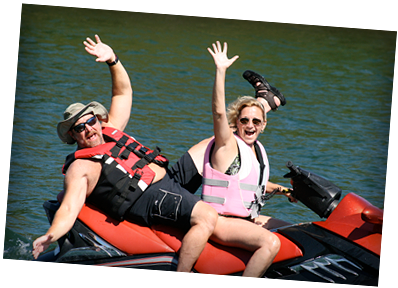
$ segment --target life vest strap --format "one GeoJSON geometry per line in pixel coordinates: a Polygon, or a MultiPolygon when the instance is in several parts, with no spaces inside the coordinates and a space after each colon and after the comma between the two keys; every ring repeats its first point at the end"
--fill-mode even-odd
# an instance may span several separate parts
{"type": "Polygon", "coordinates": [[[246,183],[239,183],[239,186],[241,189],[255,192],[258,190],[259,186],[257,185],[250,184],[246,183]]]}
{"type": "Polygon", "coordinates": [[[132,176],[132,180],[130,184],[130,190],[136,191],[135,190],[137,189],[138,185],[139,182],[142,176],[142,172],[140,170],[136,170],[133,177],[132,176]]]}
{"type": "MultiPolygon", "coordinates": [[[[225,180],[215,179],[207,178],[203,178],[202,183],[204,185],[214,186],[221,187],[225,187],[225,188],[229,186],[229,181],[225,180]]],[[[259,190],[259,186],[257,185],[250,184],[246,183],[239,183],[239,187],[244,190],[256,192],[259,190]]]]}
{"type": "Polygon", "coordinates": [[[202,183],[203,185],[216,186],[221,187],[225,187],[225,188],[229,186],[229,181],[217,179],[205,178],[203,178],[202,183]]]}
{"type": "Polygon", "coordinates": [[[119,213],[119,209],[123,203],[126,199],[129,193],[129,189],[126,187],[131,186],[131,180],[130,182],[128,178],[129,178],[127,174],[126,173],[125,180],[126,181],[119,181],[116,185],[116,187],[118,191],[122,191],[114,204],[115,205],[112,205],[111,211],[114,215],[118,215],[119,213]]]}
{"type": "Polygon", "coordinates": [[[121,207],[127,198],[130,193],[135,193],[137,199],[143,193],[146,188],[142,189],[140,184],[141,182],[142,173],[141,169],[134,170],[134,175],[131,175],[124,170],[122,166],[115,161],[111,156],[105,155],[104,158],[104,164],[101,177],[103,179],[117,179],[118,171],[119,170],[123,172],[124,176],[120,177],[118,181],[113,185],[115,185],[112,193],[109,192],[108,201],[116,200],[111,206],[110,215],[121,221],[125,212],[124,210],[128,209],[128,206],[123,208],[121,207]],[[119,211],[121,209],[124,211],[119,211]]]}
{"type": "Polygon", "coordinates": [[[225,198],[221,197],[207,195],[203,195],[202,193],[201,198],[202,200],[206,202],[221,204],[225,204],[225,198]]]}
{"type": "Polygon", "coordinates": [[[138,161],[135,164],[132,168],[132,170],[136,170],[134,169],[139,168],[141,169],[146,165],[153,162],[153,160],[160,154],[160,150],[157,146],[156,148],[152,153],[146,154],[138,161]]]}
{"type": "MultiPolygon", "coordinates": [[[[222,197],[213,196],[209,195],[203,195],[202,193],[201,199],[206,202],[220,204],[225,204],[226,199],[222,197]]],[[[244,206],[246,209],[250,209],[256,203],[252,202],[243,201],[244,206]]]]}
{"type": "Polygon", "coordinates": [[[135,142],[134,142],[130,144],[126,146],[125,145],[126,149],[120,154],[119,158],[120,158],[124,160],[128,159],[128,158],[130,154],[130,153],[134,151],[135,147],[136,147],[139,145],[135,142]],[[130,147],[134,145],[131,144],[135,144],[135,146],[134,148],[130,147]]]}
{"type": "MultiPolygon", "coordinates": [[[[260,211],[262,206],[264,206],[265,202],[264,195],[263,196],[265,187],[262,185],[256,185],[245,183],[239,183],[240,189],[254,192],[255,200],[250,202],[246,201],[243,201],[243,206],[247,209],[251,209],[250,215],[254,218],[258,217],[258,211],[260,211]]],[[[203,178],[202,182],[204,186],[205,185],[222,187],[227,188],[229,185],[229,181],[225,180],[207,178],[203,178]]],[[[221,205],[225,204],[226,199],[223,197],[219,197],[210,195],[206,195],[202,194],[201,197],[203,201],[211,203],[221,204],[221,205]]]]}
{"type": "Polygon", "coordinates": [[[165,161],[156,160],[155,158],[160,155],[161,149],[158,147],[150,153],[148,153],[149,149],[145,146],[141,145],[140,149],[136,149],[140,144],[135,140],[128,145],[126,145],[127,141],[131,138],[124,134],[120,139],[121,140],[116,140],[108,135],[104,134],[104,137],[109,141],[115,142],[117,144],[110,150],[112,158],[119,158],[123,160],[128,159],[131,152],[132,152],[141,159],[135,163],[135,165],[131,168],[133,171],[138,168],[141,169],[146,165],[153,162],[158,165],[162,167],[168,167],[168,162],[166,158],[165,161]],[[126,149],[121,153],[120,152],[123,147],[126,149]]]}
{"type": "Polygon", "coordinates": [[[264,160],[262,156],[261,150],[256,140],[254,143],[254,144],[256,155],[258,160],[260,164],[260,170],[259,185],[261,185],[263,181],[263,176],[264,170],[266,167],[264,160]]]}
{"type": "MultiPolygon", "coordinates": [[[[129,137],[125,135],[123,135],[121,139],[118,141],[108,136],[111,140],[116,142],[116,144],[110,151],[113,158],[117,158],[119,155],[121,148],[125,147],[125,145],[129,137]]],[[[105,134],[104,136],[106,136],[105,134]]]]}

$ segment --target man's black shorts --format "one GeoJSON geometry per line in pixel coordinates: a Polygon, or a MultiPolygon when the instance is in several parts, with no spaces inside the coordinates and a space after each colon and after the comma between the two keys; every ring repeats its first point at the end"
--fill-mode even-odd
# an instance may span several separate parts
{"type": "Polygon", "coordinates": [[[194,189],[198,182],[197,176],[195,177],[194,170],[197,170],[193,164],[194,169],[182,170],[180,168],[189,167],[189,159],[193,163],[188,153],[185,153],[180,159],[167,173],[163,179],[149,186],[143,194],[132,207],[125,217],[126,220],[137,221],[149,226],[156,224],[160,224],[171,225],[185,229],[190,229],[190,224],[191,216],[193,208],[200,199],[199,197],[193,194],[182,186],[194,189]]]}
{"type": "Polygon", "coordinates": [[[192,193],[195,193],[202,184],[202,176],[198,172],[196,167],[189,153],[187,151],[170,169],[174,179],[178,182],[187,190],[192,193]]]}

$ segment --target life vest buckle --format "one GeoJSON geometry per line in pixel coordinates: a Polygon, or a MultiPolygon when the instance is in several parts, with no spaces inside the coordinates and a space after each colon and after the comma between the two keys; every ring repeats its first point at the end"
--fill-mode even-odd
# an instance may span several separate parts
{"type": "Polygon", "coordinates": [[[143,171],[141,169],[137,169],[134,174],[131,181],[129,188],[130,190],[134,191],[136,190],[138,186],[138,182],[139,182],[143,174],[143,171]]]}

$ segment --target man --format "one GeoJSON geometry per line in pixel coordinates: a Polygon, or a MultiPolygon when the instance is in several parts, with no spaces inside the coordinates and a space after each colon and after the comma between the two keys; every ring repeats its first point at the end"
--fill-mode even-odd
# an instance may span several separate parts
{"type": "Polygon", "coordinates": [[[111,217],[142,223],[149,226],[158,223],[176,226],[186,230],[179,253],[177,271],[190,271],[210,238],[220,244],[241,248],[253,252],[242,276],[261,277],[269,265],[269,261],[279,249],[280,245],[279,239],[259,226],[242,219],[218,217],[217,211],[189,192],[201,184],[201,177],[190,154],[192,150],[184,154],[170,170],[165,168],[167,160],[159,154],[160,150],[150,150],[123,132],[130,117],[132,101],[132,91],[129,77],[118,58],[109,46],[101,42],[100,38],[96,35],[96,43],[88,38],[84,43],[87,52],[97,57],[96,61],[109,63],[112,80],[112,100],[109,112],[98,102],[92,102],[86,105],[79,103],[72,104],[64,112],[64,120],[58,124],[57,131],[61,140],[69,144],[77,143],[77,150],[67,157],[63,170],[65,175],[64,184],[65,193],[61,204],[47,233],[34,241],[32,254],[36,258],[54,242],[67,233],[72,227],[85,202],[93,204],[111,217]]]}
{"type": "MultiPolygon", "coordinates": [[[[124,191],[112,197],[109,203],[103,199],[105,192],[96,190],[98,183],[111,182],[103,172],[103,162],[99,160],[87,160],[87,156],[80,156],[87,151],[97,151],[93,154],[102,154],[97,150],[109,142],[103,133],[109,129],[123,133],[130,117],[132,102],[132,90],[129,77],[121,62],[109,46],[101,42],[100,38],[96,35],[96,43],[89,38],[84,42],[85,48],[88,53],[97,57],[96,62],[105,62],[109,65],[112,81],[112,99],[109,114],[99,102],[92,102],[87,105],[76,103],[69,106],[64,113],[64,120],[59,123],[57,128],[59,137],[65,142],[69,144],[77,143],[77,151],[73,154],[72,161],[67,162],[64,168],[65,173],[64,186],[65,193],[60,207],[55,216],[52,224],[47,233],[34,241],[32,254],[36,258],[54,242],[67,233],[72,227],[86,200],[90,202],[102,204],[103,208],[107,209],[106,205],[110,206],[108,211],[128,220],[142,221],[149,225],[158,221],[184,227],[188,230],[182,241],[177,271],[190,271],[215,228],[218,216],[216,211],[198,198],[176,184],[168,170],[155,161],[159,155],[150,160],[142,167],[135,169],[134,178],[124,177],[134,187],[126,190],[136,192],[123,195],[124,191]],[[171,204],[172,211],[168,215],[164,215],[164,209],[159,208],[160,203],[171,204]],[[140,178],[145,170],[150,177],[147,183],[140,178]],[[177,201],[178,205],[172,205],[177,201]]],[[[128,144],[133,141],[129,137],[128,144]]],[[[116,186],[123,182],[117,182],[116,186]]]]}

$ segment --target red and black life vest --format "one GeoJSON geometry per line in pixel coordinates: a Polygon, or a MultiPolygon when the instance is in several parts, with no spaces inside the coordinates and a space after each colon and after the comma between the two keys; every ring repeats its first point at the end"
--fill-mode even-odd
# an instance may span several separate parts
{"type": "Polygon", "coordinates": [[[162,167],[167,167],[168,161],[165,157],[160,154],[160,147],[152,150],[144,146],[132,137],[117,129],[108,127],[104,127],[102,131],[105,143],[92,148],[87,148],[79,150],[67,156],[63,169],[64,175],[72,162],[77,159],[89,159],[101,161],[102,165],[102,169],[100,178],[96,186],[91,194],[86,201],[100,209],[115,219],[122,220],[125,213],[135,202],[152,182],[155,176],[155,172],[148,167],[148,163],[154,163],[162,167]]]}

